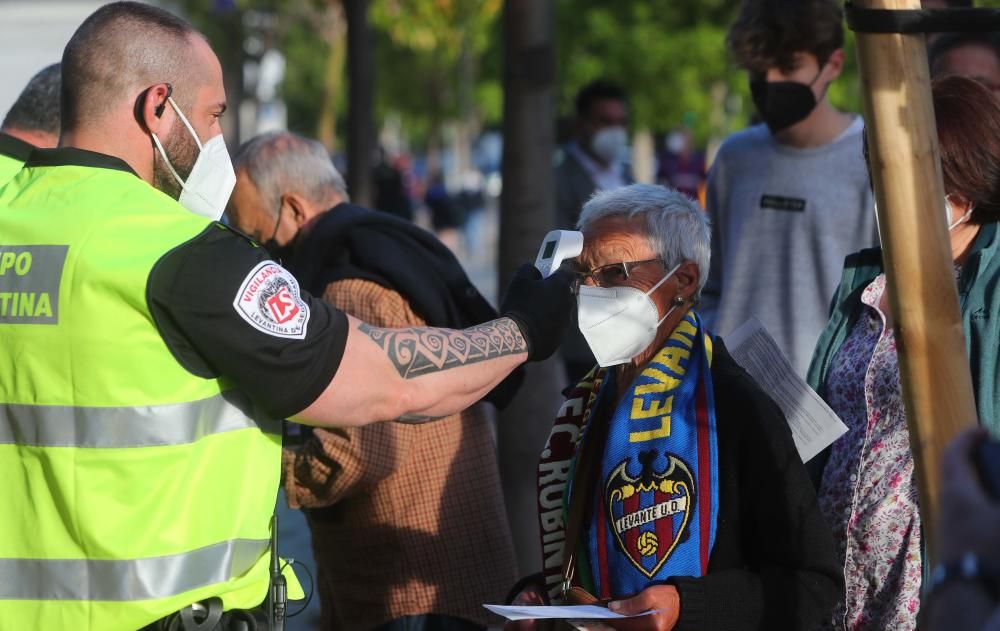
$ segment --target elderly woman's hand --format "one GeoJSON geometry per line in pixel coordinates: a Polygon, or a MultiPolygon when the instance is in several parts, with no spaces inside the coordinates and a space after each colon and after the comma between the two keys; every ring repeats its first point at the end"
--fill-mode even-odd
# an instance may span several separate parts
{"type": "Polygon", "coordinates": [[[635,596],[631,598],[619,601],[614,601],[609,604],[609,609],[623,615],[633,615],[652,610],[654,613],[644,616],[622,620],[607,620],[607,624],[620,631],[671,631],[675,626],[678,620],[680,609],[680,597],[676,587],[669,585],[655,585],[645,589],[635,596]]]}
{"type": "MultiPolygon", "coordinates": [[[[531,605],[543,605],[547,604],[545,597],[534,585],[529,585],[520,591],[511,603],[516,606],[531,605]]],[[[530,620],[509,621],[503,626],[504,631],[537,631],[541,627],[536,620],[530,620]]]]}

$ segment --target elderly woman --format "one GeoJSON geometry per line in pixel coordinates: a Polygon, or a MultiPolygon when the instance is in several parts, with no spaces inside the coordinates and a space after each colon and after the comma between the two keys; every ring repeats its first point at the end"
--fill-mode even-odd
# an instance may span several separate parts
{"type": "MultiPolygon", "coordinates": [[[[578,260],[580,329],[600,364],[570,394],[560,411],[538,467],[540,521],[545,573],[518,584],[514,603],[543,603],[551,597],[565,601],[612,600],[610,607],[623,613],[656,610],[654,614],[615,623],[618,629],[808,629],[827,617],[841,590],[831,534],[817,508],[814,493],[782,413],[707,330],[693,309],[710,263],[709,226],[699,206],[680,194],[659,186],[635,185],[596,194],[584,207],[578,224],[584,235],[584,250],[578,260]]],[[[510,628],[533,628],[534,622],[521,622],[510,628]]]]}
{"type": "MultiPolygon", "coordinates": [[[[831,624],[837,629],[905,630],[916,628],[922,579],[922,536],[913,461],[900,384],[893,316],[889,308],[880,249],[870,249],[848,256],[830,320],[819,339],[809,372],[809,382],[847,424],[849,432],[832,445],[817,494],[822,511],[833,528],[846,583],[846,600],[839,604],[831,624]]],[[[927,221],[947,221],[979,417],[995,434],[1000,428],[1000,366],[997,361],[1000,320],[1000,262],[997,223],[1000,213],[1000,104],[987,88],[969,79],[951,77],[935,80],[932,91],[946,195],[939,208],[945,217],[936,214],[927,221]]]]}

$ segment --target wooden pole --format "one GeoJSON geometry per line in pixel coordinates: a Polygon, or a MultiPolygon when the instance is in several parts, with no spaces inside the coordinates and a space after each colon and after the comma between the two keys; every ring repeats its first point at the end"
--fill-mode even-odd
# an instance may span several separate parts
{"type": "MultiPolygon", "coordinates": [[[[920,497],[923,536],[929,553],[923,562],[933,564],[939,481],[939,463],[943,448],[961,429],[976,424],[977,417],[960,313],[944,207],[944,195],[924,35],[857,33],[856,38],[863,87],[870,158],[891,309],[893,315],[904,399],[920,497]]],[[[857,6],[874,9],[920,9],[920,0],[856,0],[857,6]]]]}

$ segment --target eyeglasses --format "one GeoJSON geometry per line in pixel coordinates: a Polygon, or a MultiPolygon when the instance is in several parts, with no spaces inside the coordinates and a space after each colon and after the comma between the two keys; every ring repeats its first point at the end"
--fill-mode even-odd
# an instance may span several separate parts
{"type": "Polygon", "coordinates": [[[573,270],[577,278],[577,283],[582,284],[589,278],[597,287],[612,287],[624,285],[636,267],[652,263],[658,263],[666,267],[665,262],[660,258],[645,260],[615,263],[604,265],[585,272],[578,269],[573,270]]]}

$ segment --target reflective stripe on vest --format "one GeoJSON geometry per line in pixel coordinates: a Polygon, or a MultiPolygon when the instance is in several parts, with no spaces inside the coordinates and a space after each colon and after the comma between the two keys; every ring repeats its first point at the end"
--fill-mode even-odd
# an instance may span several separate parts
{"type": "Polygon", "coordinates": [[[0,629],[70,629],[85,631],[141,628],[194,602],[219,595],[228,609],[256,607],[267,594],[269,525],[280,481],[281,434],[223,379],[200,376],[187,370],[164,340],[150,307],[149,280],[161,257],[197,237],[225,229],[191,213],[131,173],[102,166],[28,166],[0,190],[0,253],[14,254],[0,291],[19,294],[16,313],[0,314],[0,475],[6,490],[0,494],[0,629]],[[49,296],[43,313],[22,313],[25,295],[49,296]]]}
{"type": "Polygon", "coordinates": [[[52,406],[6,403],[0,404],[0,444],[47,447],[125,448],[188,444],[210,435],[256,427],[265,433],[280,434],[280,421],[254,421],[253,405],[244,394],[234,391],[228,391],[203,400],[165,405],[134,407],[86,407],[52,406]]]}
{"type": "Polygon", "coordinates": [[[12,580],[0,581],[0,599],[118,601],[146,600],[168,597],[214,583],[221,583],[246,573],[269,548],[269,540],[236,539],[222,542],[184,553],[166,556],[127,560],[57,559],[0,558],[0,576],[17,577],[12,580]]]}

